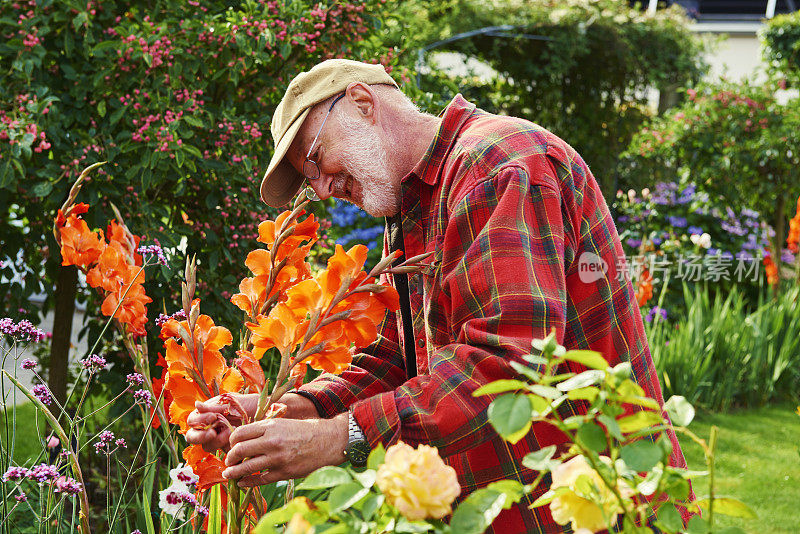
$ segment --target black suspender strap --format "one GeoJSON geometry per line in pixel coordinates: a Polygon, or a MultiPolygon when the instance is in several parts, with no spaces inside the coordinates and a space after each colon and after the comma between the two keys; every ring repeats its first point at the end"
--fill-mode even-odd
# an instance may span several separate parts
{"type": "MultiPolygon", "coordinates": [[[[408,280],[407,274],[403,273],[393,274],[394,284],[399,296],[405,364],[407,379],[417,376],[416,356],[410,302],[408,280]]],[[[404,255],[396,260],[395,265],[399,264],[406,259],[405,255],[402,227],[400,216],[386,217],[387,233],[390,251],[401,250],[404,255]]]]}

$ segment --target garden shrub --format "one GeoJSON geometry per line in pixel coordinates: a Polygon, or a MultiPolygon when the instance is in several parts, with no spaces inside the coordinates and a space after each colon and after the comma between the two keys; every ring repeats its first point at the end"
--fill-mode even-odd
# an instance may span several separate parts
{"type": "Polygon", "coordinates": [[[779,77],[784,75],[788,80],[788,85],[795,87],[800,80],[800,10],[790,14],[779,15],[765,22],[765,26],[760,34],[763,46],[762,52],[763,57],[771,71],[779,77]]]}
{"type": "MultiPolygon", "coordinates": [[[[78,171],[93,162],[109,161],[84,187],[83,199],[95,207],[88,223],[96,228],[112,218],[111,203],[116,204],[132,229],[173,252],[178,248],[195,253],[201,266],[200,290],[211,289],[205,309],[218,317],[235,318],[239,313],[227,302],[244,270],[241,258],[255,243],[257,220],[268,211],[258,197],[258,185],[272,152],[268,128],[272,112],[293,76],[326,58],[343,56],[371,61],[381,60],[381,43],[375,37],[390,6],[376,0],[358,0],[344,4],[333,1],[204,0],[190,3],[172,0],[149,4],[114,1],[22,1],[0,3],[0,69],[0,233],[0,297],[15,317],[29,311],[29,297],[37,293],[46,294],[45,309],[61,296],[67,305],[56,317],[54,346],[60,341],[62,362],[70,341],[62,332],[72,317],[71,294],[79,280],[74,268],[60,266],[51,229],[52,221],[78,171]]],[[[177,304],[175,273],[164,267],[147,285],[156,310],[173,312],[177,304]]]]}

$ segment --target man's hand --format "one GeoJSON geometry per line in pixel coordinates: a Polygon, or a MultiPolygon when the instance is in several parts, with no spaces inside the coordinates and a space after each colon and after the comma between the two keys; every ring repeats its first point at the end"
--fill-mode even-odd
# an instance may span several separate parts
{"type": "MultiPolygon", "coordinates": [[[[187,422],[190,428],[186,434],[186,440],[191,444],[201,445],[206,452],[212,453],[218,450],[229,450],[230,428],[218,419],[218,414],[226,414],[225,417],[232,426],[239,427],[242,423],[242,418],[238,416],[238,410],[231,410],[231,404],[222,400],[220,395],[204,402],[196,401],[195,408],[188,417],[187,422]]],[[[302,395],[287,393],[279,401],[287,406],[284,417],[294,419],[305,419],[318,418],[319,416],[313,403],[302,395]]],[[[227,395],[235,400],[245,411],[249,419],[254,418],[258,404],[258,394],[242,394],[232,393],[227,395]]]]}
{"type": "Polygon", "coordinates": [[[307,475],[318,468],[327,465],[337,465],[345,461],[344,453],[348,442],[348,413],[338,415],[332,419],[311,419],[307,420],[273,419],[257,422],[239,427],[230,436],[231,447],[225,459],[228,468],[222,473],[225,478],[238,480],[239,487],[248,487],[301,477],[307,475]]]}

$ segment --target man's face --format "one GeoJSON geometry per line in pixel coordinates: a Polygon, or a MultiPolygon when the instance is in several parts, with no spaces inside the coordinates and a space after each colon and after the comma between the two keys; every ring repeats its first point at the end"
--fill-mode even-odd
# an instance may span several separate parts
{"type": "Polygon", "coordinates": [[[384,142],[369,123],[350,113],[349,109],[334,109],[323,128],[315,145],[310,146],[322,123],[326,110],[314,110],[314,118],[307,119],[287,157],[295,169],[302,169],[306,156],[311,148],[310,159],[318,164],[321,177],[309,182],[321,199],[333,196],[349,201],[374,216],[391,216],[399,212],[400,202],[399,182],[391,176],[388,164],[388,154],[384,142]]]}

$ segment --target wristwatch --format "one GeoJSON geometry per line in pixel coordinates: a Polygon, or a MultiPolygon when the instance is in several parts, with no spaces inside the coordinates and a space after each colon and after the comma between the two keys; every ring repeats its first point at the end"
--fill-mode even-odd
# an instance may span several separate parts
{"type": "Polygon", "coordinates": [[[369,454],[371,451],[369,444],[362,430],[354,418],[352,412],[348,412],[348,444],[344,454],[352,466],[357,467],[365,467],[369,454]]]}

